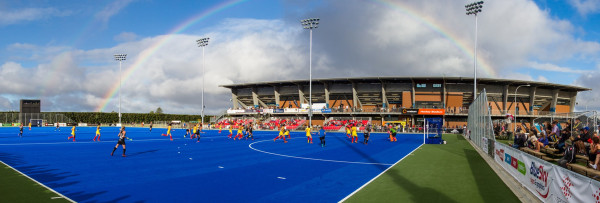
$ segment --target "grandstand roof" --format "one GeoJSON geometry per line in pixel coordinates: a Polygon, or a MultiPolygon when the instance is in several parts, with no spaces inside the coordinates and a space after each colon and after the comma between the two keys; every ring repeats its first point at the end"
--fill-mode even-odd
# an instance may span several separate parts
{"type": "MultiPolygon", "coordinates": [[[[438,80],[439,81],[443,80],[447,83],[459,82],[468,83],[473,81],[473,77],[357,77],[355,78],[337,78],[317,79],[313,79],[313,82],[319,83],[332,82],[375,82],[414,81],[438,80]]],[[[561,89],[571,91],[589,91],[592,89],[570,85],[566,85],[543,82],[519,80],[507,79],[483,78],[478,78],[478,84],[499,85],[524,85],[529,84],[538,87],[547,87],[555,89],[561,89]]],[[[236,84],[221,85],[219,86],[231,89],[236,88],[240,88],[252,86],[274,86],[290,84],[308,84],[310,80],[290,80],[286,81],[272,81],[266,82],[246,83],[236,84]]]]}

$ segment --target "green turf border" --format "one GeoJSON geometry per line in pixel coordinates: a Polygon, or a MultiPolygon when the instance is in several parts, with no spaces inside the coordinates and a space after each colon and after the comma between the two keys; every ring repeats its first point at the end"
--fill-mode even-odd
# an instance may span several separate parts
{"type": "Polygon", "coordinates": [[[2,161],[0,161],[0,202],[76,202],[51,189],[13,168],[2,161]]]}
{"type": "Polygon", "coordinates": [[[423,145],[370,183],[348,198],[345,202],[475,202],[521,202],[516,196],[461,134],[446,134],[442,137],[449,143],[445,145],[423,145]]]}

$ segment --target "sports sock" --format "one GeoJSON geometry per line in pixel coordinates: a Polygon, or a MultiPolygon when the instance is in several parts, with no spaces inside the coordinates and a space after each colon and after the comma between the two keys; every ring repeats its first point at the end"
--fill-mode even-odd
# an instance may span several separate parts
{"type": "Polygon", "coordinates": [[[125,155],[126,149],[124,147],[123,151],[123,155],[125,155]]]}
{"type": "Polygon", "coordinates": [[[114,147],[112,152],[111,153],[111,157],[114,153],[115,150],[116,152],[117,147],[114,147]]]}

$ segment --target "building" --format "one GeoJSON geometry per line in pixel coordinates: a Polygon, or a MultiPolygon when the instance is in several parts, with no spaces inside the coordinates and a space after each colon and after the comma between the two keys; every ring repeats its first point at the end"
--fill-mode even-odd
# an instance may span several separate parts
{"type": "MultiPolygon", "coordinates": [[[[313,124],[320,125],[329,118],[336,117],[369,117],[375,125],[384,122],[399,121],[406,122],[412,125],[420,125],[426,117],[443,117],[447,128],[466,124],[469,106],[473,100],[473,78],[457,77],[361,77],[359,78],[345,78],[313,79],[312,88],[313,118],[313,124]]],[[[575,86],[541,82],[503,79],[479,78],[477,83],[478,93],[485,89],[487,94],[492,116],[498,118],[504,117],[508,114],[516,114],[522,119],[538,117],[558,113],[566,113],[573,112],[578,92],[592,90],[575,86]]],[[[303,117],[308,117],[309,80],[294,80],[222,85],[220,86],[230,89],[232,93],[232,108],[226,115],[234,117],[257,117],[261,116],[286,117],[290,116],[303,117]]]]}
{"type": "MultiPolygon", "coordinates": [[[[39,119],[39,117],[41,110],[41,101],[39,100],[31,100],[21,99],[20,102],[20,107],[19,122],[25,124],[23,125],[28,125],[31,121],[31,119],[39,119]]],[[[36,126],[41,125],[41,123],[35,122],[35,123],[31,124],[36,126]]]]}

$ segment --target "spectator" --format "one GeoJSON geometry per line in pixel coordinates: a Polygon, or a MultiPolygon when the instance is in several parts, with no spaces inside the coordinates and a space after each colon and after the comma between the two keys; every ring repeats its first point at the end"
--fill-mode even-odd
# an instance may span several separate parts
{"type": "Polygon", "coordinates": [[[575,154],[574,149],[572,145],[570,140],[567,139],[565,143],[565,151],[563,157],[557,161],[558,165],[564,168],[567,168],[567,166],[569,163],[573,163],[575,160],[575,154]]]}
{"type": "Polygon", "coordinates": [[[558,125],[558,120],[557,122],[556,120],[552,122],[552,126],[551,131],[548,136],[549,138],[549,140],[556,142],[556,141],[561,138],[557,137],[560,135],[560,131],[558,125]]]}
{"type": "Polygon", "coordinates": [[[600,156],[597,155],[600,154],[600,146],[599,141],[600,141],[598,137],[592,137],[592,141],[591,148],[589,154],[589,159],[590,161],[589,166],[596,170],[598,170],[598,168],[597,166],[600,160],[600,156]]]}
{"type": "Polygon", "coordinates": [[[532,134],[531,134],[527,142],[529,147],[534,150],[538,152],[540,151],[541,147],[545,146],[544,145],[543,143],[539,142],[536,136],[532,134]]]}
{"type": "Polygon", "coordinates": [[[586,150],[586,144],[588,139],[590,139],[591,135],[590,137],[589,127],[586,126],[581,129],[581,133],[574,138],[573,142],[576,148],[577,152],[577,153],[585,155],[587,154],[585,148],[586,150]]]}

